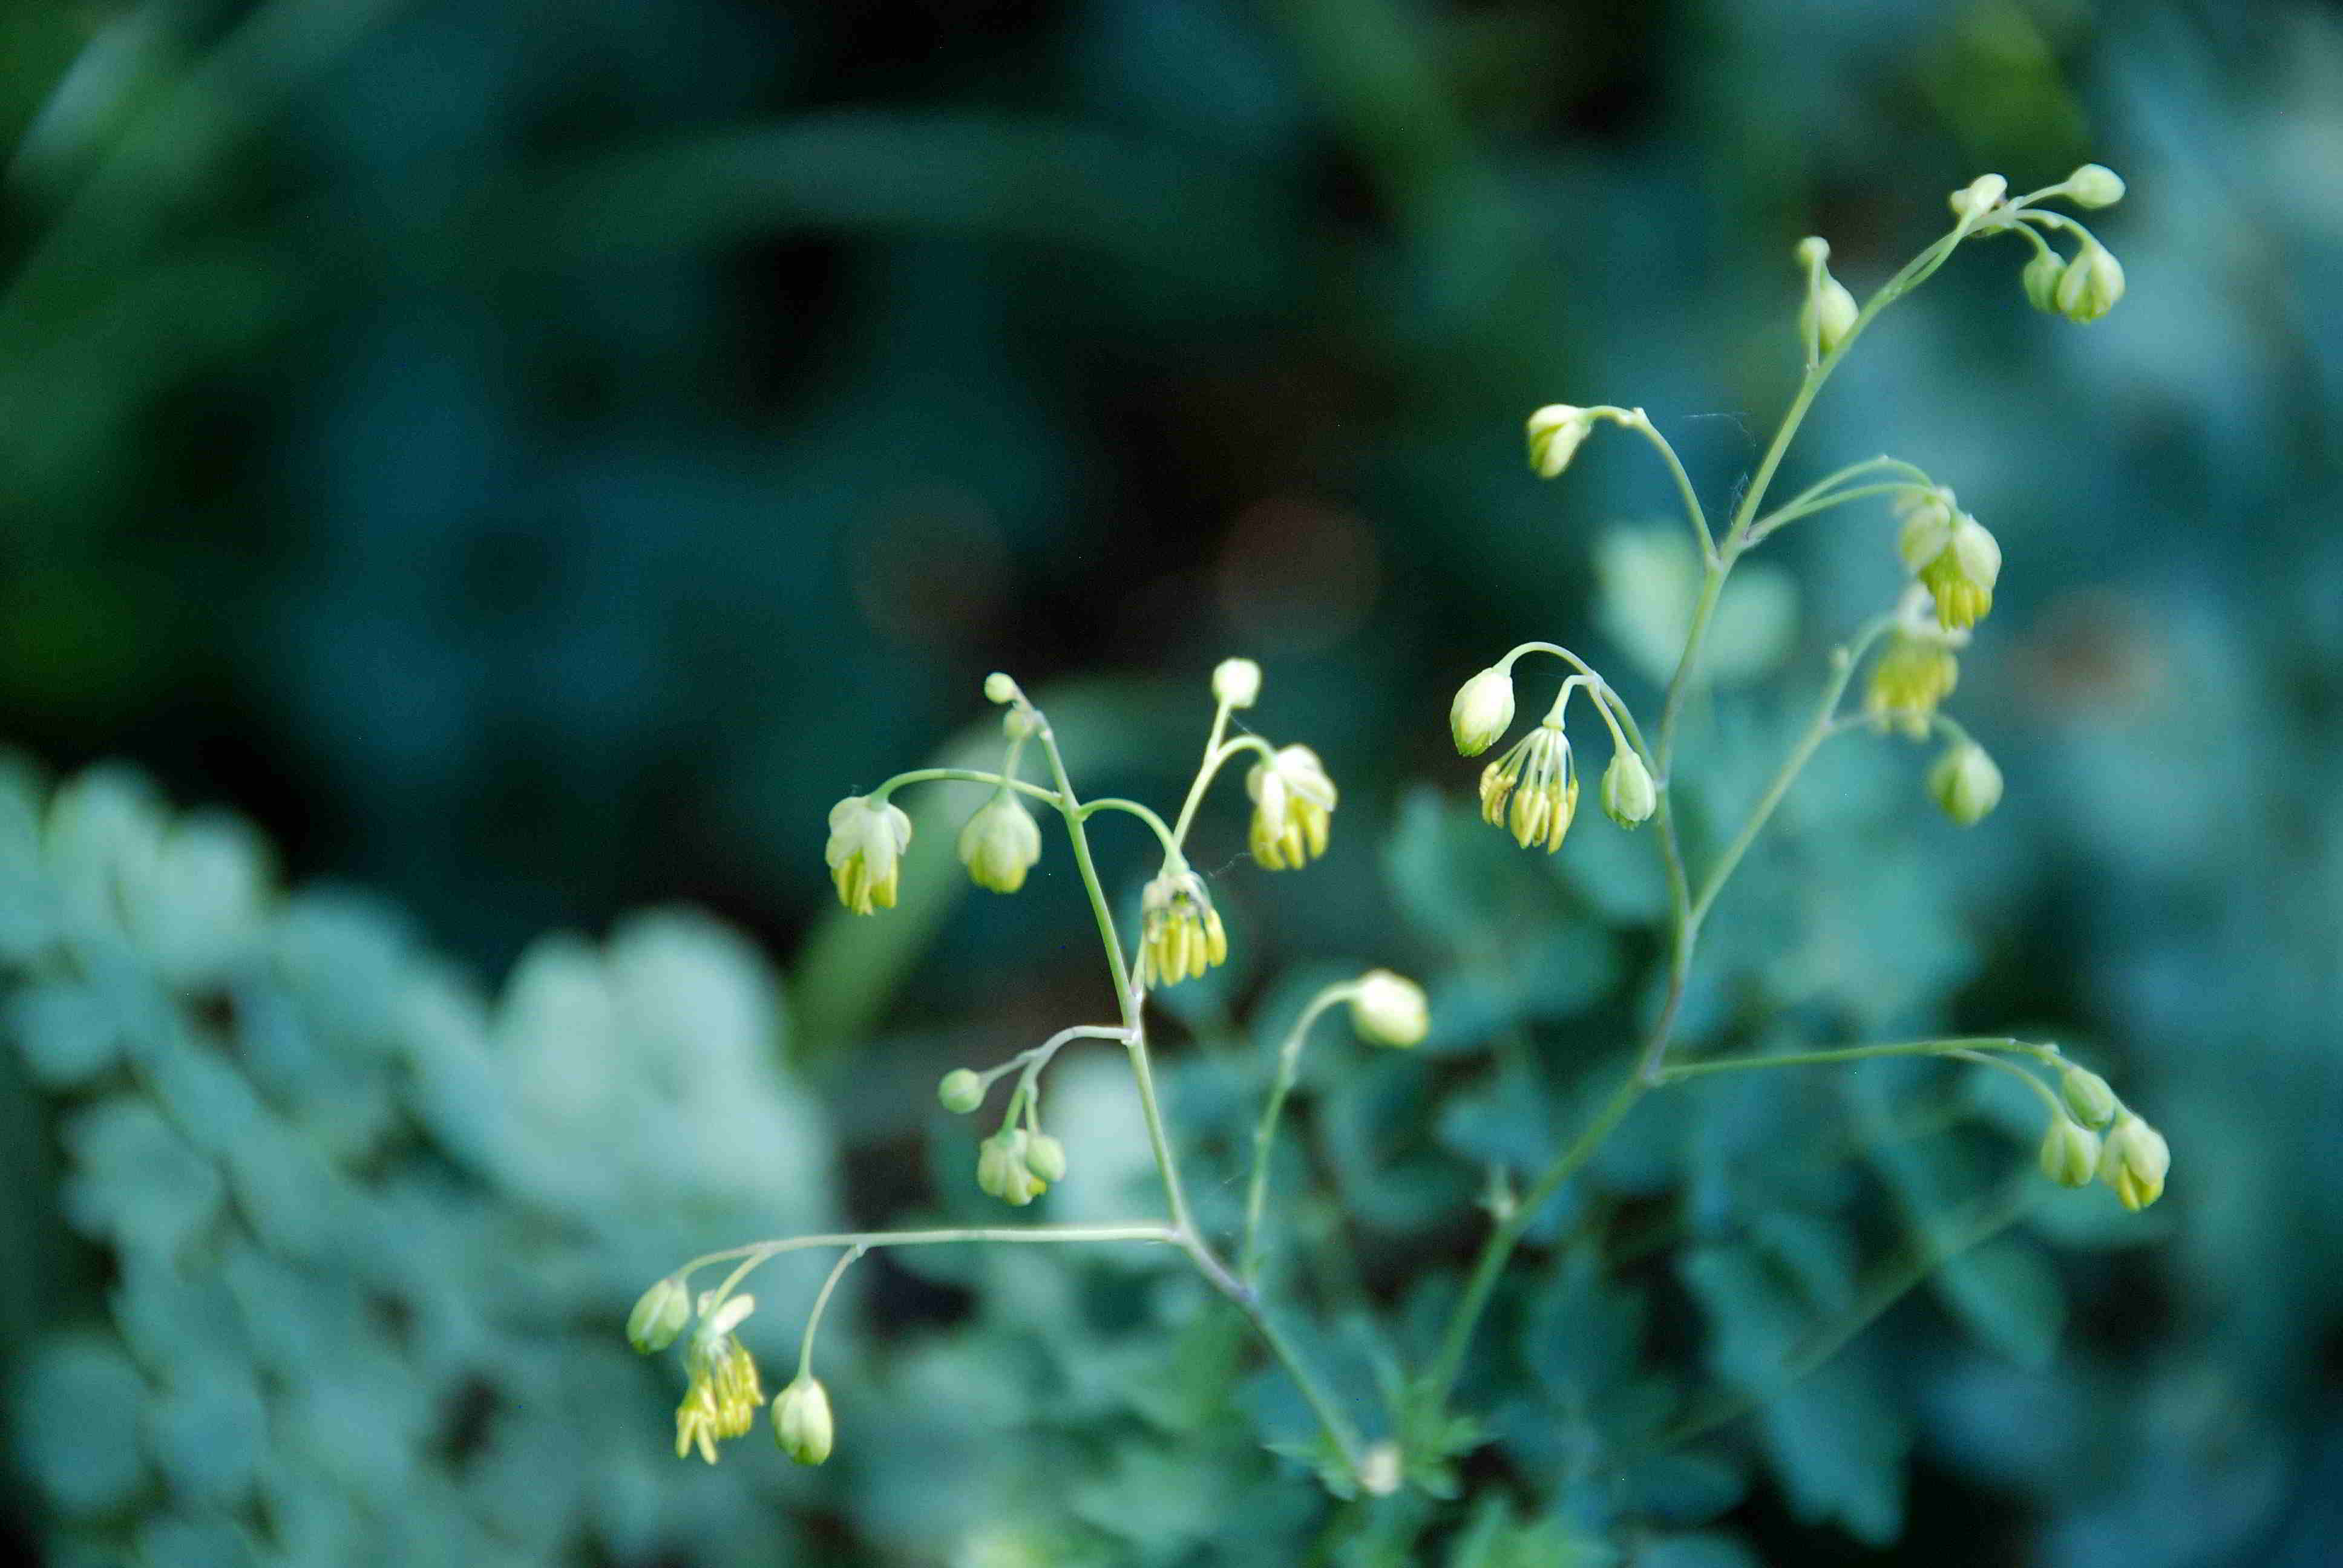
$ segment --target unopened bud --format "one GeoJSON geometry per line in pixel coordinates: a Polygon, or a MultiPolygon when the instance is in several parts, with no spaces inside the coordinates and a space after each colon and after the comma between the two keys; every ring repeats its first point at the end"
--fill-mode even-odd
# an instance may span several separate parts
{"type": "Polygon", "coordinates": [[[1502,737],[1512,722],[1516,709],[1513,687],[1510,672],[1493,667],[1478,673],[1461,687],[1452,703],[1452,734],[1459,755],[1471,756],[1483,752],[1502,737]]]}
{"type": "Polygon", "coordinates": [[[1025,1164],[1034,1176],[1046,1182],[1056,1182],[1063,1180],[1067,1168],[1067,1158],[1062,1143],[1048,1134],[1031,1134],[1027,1137],[1024,1152],[1025,1164]]]}
{"type": "Polygon", "coordinates": [[[1859,307],[1849,290],[1825,269],[1817,268],[1813,275],[1800,317],[1801,331],[1813,337],[1818,354],[1827,356],[1844,341],[1859,317],[1859,307]]]}
{"type": "Polygon", "coordinates": [[[2104,1141],[2098,1170],[2098,1178],[2112,1188],[2126,1209],[2136,1211],[2155,1202],[2163,1191],[2171,1159],[2166,1139],[2134,1113],[2122,1112],[2104,1141]]]}
{"type": "Polygon", "coordinates": [[[689,1292],[681,1280],[672,1276],[660,1280],[644,1292],[631,1311],[627,1327],[628,1339],[636,1350],[646,1354],[662,1351],[673,1343],[690,1317],[691,1305],[689,1292]]]}
{"type": "Polygon", "coordinates": [[[2127,188],[2124,181],[2111,170],[2101,165],[2091,163],[2080,166],[2070,175],[2065,184],[2066,194],[2078,206],[2087,208],[2098,208],[2114,205],[2122,199],[2127,188]]]}
{"type": "Polygon", "coordinates": [[[2124,269],[2111,253],[2092,240],[2064,268],[2055,292],[2055,303],[2058,312],[2076,323],[2088,323],[2106,316],[2123,297],[2126,287],[2124,269]]]}
{"type": "Polygon", "coordinates": [[[2070,1064],[2063,1071],[2060,1083],[2061,1095],[2069,1111],[2078,1121],[2088,1127],[2103,1127],[2114,1117],[2118,1108],[2118,1102],[2111,1088],[2101,1076],[2070,1064]]]}
{"type": "Polygon", "coordinates": [[[1232,658],[1222,661],[1214,669],[1212,678],[1212,690],[1216,700],[1232,709],[1249,709],[1257,700],[1262,682],[1262,672],[1258,664],[1250,658],[1232,658]]]}
{"type": "Polygon", "coordinates": [[[2077,1189],[2089,1184],[2095,1178],[2101,1154],[2099,1136],[2063,1115],[2053,1117],[2039,1153],[2040,1169],[2046,1177],[2063,1186],[2077,1189]]]}
{"type": "Polygon", "coordinates": [[[1006,704],[1015,700],[1019,689],[1013,678],[1004,672],[996,671],[988,675],[983,685],[984,696],[995,704],[1006,704]]]}
{"type": "Polygon", "coordinates": [[[1410,1048],[1422,1041],[1429,1029],[1428,1003],[1422,987],[1387,970],[1377,969],[1362,977],[1350,1000],[1354,1030],[1366,1042],[1399,1048],[1410,1048]]]}
{"type": "Polygon", "coordinates": [[[1656,807],[1655,786],[1640,756],[1632,749],[1623,749],[1616,751],[1604,776],[1601,788],[1603,809],[1617,826],[1632,829],[1649,818],[1656,807]]]}
{"type": "Polygon", "coordinates": [[[975,885],[1001,893],[1014,893],[1022,886],[1032,865],[1038,861],[1042,847],[1040,830],[1030,811],[1006,788],[999,790],[966,821],[957,841],[958,853],[975,885]]]}
{"type": "Polygon", "coordinates": [[[1987,174],[1979,176],[1967,186],[1952,194],[1948,199],[1951,208],[1956,217],[1971,221],[1980,218],[2006,196],[2007,183],[2005,177],[1996,174],[1987,174]]]}
{"type": "Polygon", "coordinates": [[[776,1395],[772,1409],[772,1423],[778,1445],[795,1462],[807,1465],[820,1465],[831,1454],[834,1440],[834,1422],[826,1389],[818,1379],[800,1375],[776,1395]]]}
{"type": "Polygon", "coordinates": [[[963,1068],[952,1070],[942,1076],[938,1087],[938,1099],[946,1110],[958,1115],[974,1111],[982,1102],[985,1096],[984,1085],[980,1077],[973,1070],[963,1068]]]}
{"type": "Polygon", "coordinates": [[[1529,416],[1526,426],[1528,453],[1531,466],[1541,477],[1553,478],[1564,470],[1593,427],[1593,417],[1585,408],[1556,403],[1541,407],[1529,416]]]}
{"type": "Polygon", "coordinates": [[[1971,827],[1992,811],[2002,796],[2004,784],[2000,770],[1983,749],[1973,742],[1962,741],[1949,748],[1931,769],[1927,780],[1928,792],[1950,819],[1961,827],[1971,827]]]}
{"type": "Polygon", "coordinates": [[[2055,251],[2046,248],[2037,253],[2022,271],[2022,284],[2028,301],[2036,309],[2045,313],[2056,313],[2056,288],[2065,269],[2065,261],[2055,251]]]}

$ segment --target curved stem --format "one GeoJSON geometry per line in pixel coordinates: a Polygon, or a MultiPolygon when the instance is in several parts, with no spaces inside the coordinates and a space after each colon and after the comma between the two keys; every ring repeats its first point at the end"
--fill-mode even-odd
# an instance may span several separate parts
{"type": "Polygon", "coordinates": [[[1019,1053],[1008,1060],[979,1074],[980,1081],[988,1087],[1001,1077],[1034,1064],[1046,1065],[1064,1045],[1075,1040],[1101,1040],[1128,1044],[1129,1030],[1115,1026],[1085,1025],[1061,1030],[1039,1045],[1019,1053]]]}
{"type": "Polygon", "coordinates": [[[895,789],[914,784],[935,781],[961,781],[983,783],[1019,791],[1055,807],[1061,804],[1060,793],[997,772],[955,768],[932,768],[911,770],[891,777],[871,792],[869,799],[882,802],[895,789]]]}
{"type": "Polygon", "coordinates": [[[1299,1388],[1332,1447],[1353,1476],[1358,1474],[1361,1462],[1360,1443],[1354,1430],[1264,1308],[1254,1290],[1234,1277],[1203,1242],[1192,1233],[1182,1241],[1197,1268],[1214,1287],[1241,1310],[1299,1388]]]}
{"type": "Polygon", "coordinates": [[[1540,641],[1524,642],[1508,652],[1494,668],[1506,672],[1525,653],[1544,653],[1562,659],[1583,675],[1616,745],[1631,746],[1650,768],[1654,764],[1630,709],[1593,667],[1571,650],[1557,644],[1540,641]]]}
{"type": "Polygon", "coordinates": [[[1717,549],[1697,494],[1672,444],[1654,427],[1643,408],[1638,407],[1626,411],[1627,417],[1617,421],[1644,434],[1658,450],[1674,478],[1687,518],[1693,526],[1704,562],[1715,560],[1717,549]]]}
{"type": "Polygon", "coordinates": [[[1272,1149],[1283,1104],[1297,1077],[1299,1061],[1308,1030],[1326,1010],[1358,994],[1355,981],[1326,987],[1305,1008],[1281,1047],[1276,1075],[1253,1137],[1254,1151],[1249,1181],[1239,1275],[1249,1287],[1256,1283],[1260,1263],[1260,1227],[1264,1206],[1272,1149]]]}
{"type": "Polygon", "coordinates": [[[2059,1098],[2038,1076],[2001,1059],[1966,1049],[1953,1049],[1940,1053],[1946,1057],[1987,1067],[2014,1075],[2028,1085],[2045,1103],[2054,1119],[2067,1118],[2067,1114],[2059,1098]]]}
{"type": "Polygon", "coordinates": [[[1215,715],[1203,752],[1203,759],[1185,798],[1172,836],[1173,846],[1183,844],[1199,806],[1220,764],[1219,752],[1232,710],[1231,703],[1223,700],[1217,703],[1215,715]]]}
{"type": "Polygon", "coordinates": [[[801,1337],[801,1347],[797,1376],[801,1382],[809,1376],[812,1349],[820,1324],[832,1293],[846,1270],[867,1251],[867,1245],[859,1243],[848,1250],[837,1261],[818,1293],[801,1337]]]}
{"type": "Polygon", "coordinates": [[[1831,659],[1832,672],[1825,686],[1814,720],[1789,754],[1739,833],[1713,864],[1691,906],[1688,920],[1696,933],[1723,888],[1815,751],[1836,729],[1837,707],[1855,670],[1871,646],[1895,624],[1893,616],[1882,616],[1866,624],[1851,643],[1834,650],[1831,659]]]}
{"type": "Polygon", "coordinates": [[[1789,522],[1861,499],[1925,490],[1931,487],[1905,480],[1850,487],[1812,498],[1787,503],[1753,524],[1747,542],[1752,548],[1789,522]]]}
{"type": "Polygon", "coordinates": [[[1160,1223],[1108,1226],[968,1227],[919,1231],[821,1233],[772,1240],[718,1251],[697,1257],[676,1271],[674,1278],[684,1282],[698,1269],[740,1258],[759,1265],[775,1256],[800,1250],[852,1247],[865,1249],[968,1242],[1067,1243],[1131,1241],[1178,1245],[1182,1240],[1176,1231],[1160,1223]]]}
{"type": "Polygon", "coordinates": [[[1098,798],[1086,802],[1080,809],[1080,816],[1085,819],[1101,810],[1119,810],[1138,818],[1151,827],[1165,850],[1167,858],[1175,859],[1180,857],[1180,845],[1172,831],[1154,810],[1140,802],[1121,798],[1098,798]]]}

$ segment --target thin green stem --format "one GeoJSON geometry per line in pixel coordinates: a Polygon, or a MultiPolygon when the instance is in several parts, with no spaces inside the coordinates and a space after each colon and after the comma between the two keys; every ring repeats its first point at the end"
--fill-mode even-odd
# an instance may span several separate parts
{"type": "Polygon", "coordinates": [[[968,1227],[919,1231],[821,1233],[755,1242],[703,1254],[684,1265],[673,1277],[682,1282],[699,1269],[739,1258],[759,1264],[776,1256],[800,1250],[858,1247],[866,1249],[968,1242],[1040,1243],[1081,1243],[1130,1241],[1177,1245],[1183,1240],[1175,1231],[1160,1223],[1104,1226],[968,1227]]]}
{"type": "Polygon", "coordinates": [[[1222,700],[1217,703],[1215,715],[1203,752],[1203,759],[1184,800],[1172,837],[1174,846],[1183,843],[1202,800],[1220,764],[1219,751],[1232,709],[1229,702],[1222,700]]]}
{"type": "Polygon", "coordinates": [[[1129,1030],[1117,1026],[1084,1025],[1062,1030],[1041,1043],[1019,1053],[1008,1060],[979,1074],[980,1081],[988,1087],[1001,1077],[1034,1064],[1046,1065],[1064,1045],[1075,1040],[1100,1040],[1128,1043],[1129,1030]]]}
{"type": "Polygon", "coordinates": [[[935,781],[961,781],[983,783],[1017,790],[1055,807],[1061,803],[1058,792],[995,772],[955,768],[931,768],[911,770],[893,776],[870,793],[870,799],[883,801],[896,789],[913,784],[935,781]]]}
{"type": "Polygon", "coordinates": [[[1166,1131],[1154,1082],[1143,1029],[1140,1027],[1134,1005],[1132,1031],[1127,1045],[1141,1101],[1153,1154],[1164,1186],[1174,1226],[1185,1239],[1194,1240],[1194,1229],[1166,1131]]]}
{"type": "Polygon", "coordinates": [[[1571,1144],[1550,1164],[1515,1206],[1499,1220],[1484,1245],[1448,1322],[1438,1352],[1422,1384],[1426,1405],[1435,1413],[1443,1406],[1462,1367],[1473,1333],[1513,1250],[1544,1206],[1592,1156],[1649,1087],[1640,1072],[1631,1072],[1571,1144]]]}
{"type": "Polygon", "coordinates": [[[1085,819],[1101,810],[1119,810],[1138,818],[1151,827],[1162,845],[1168,859],[1178,860],[1181,854],[1179,839],[1156,812],[1142,803],[1121,798],[1097,798],[1085,802],[1080,809],[1080,815],[1085,819]]]}
{"type": "Polygon", "coordinates": [[[1627,705],[1591,665],[1564,647],[1546,641],[1524,642],[1508,652],[1494,668],[1506,672],[1525,653],[1543,653],[1563,659],[1584,678],[1615,744],[1634,749],[1650,768],[1654,764],[1627,705]]]}
{"type": "Polygon", "coordinates": [[[1781,1068],[1831,1065],[1880,1058],[1947,1055],[1956,1052],[2010,1052],[2030,1056],[2046,1063],[2061,1060],[2057,1047],[2004,1037],[1956,1037],[1797,1052],[1739,1056],[1666,1067],[1660,1077],[1663,1083],[1674,1083],[1719,1073],[1781,1068]]]}
{"type": "Polygon", "coordinates": [[[2055,1119],[2067,1116],[2059,1097],[2036,1075],[2002,1059],[1967,1049],[1956,1049],[1941,1053],[1948,1058],[1987,1067],[2014,1075],[2026,1083],[2042,1100],[2055,1119]]]}
{"type": "Polygon", "coordinates": [[[1105,950],[1118,1001],[1129,1022],[1131,1012],[1130,972],[1119,941],[1110,905],[1098,876],[1088,842],[1081,809],[1070,780],[1052,728],[1036,709],[1032,717],[1056,785],[1055,804],[1066,822],[1073,852],[1105,950]]]}
{"type": "Polygon", "coordinates": [[[801,1382],[809,1376],[812,1350],[820,1322],[831,1295],[847,1269],[865,1253],[868,1245],[858,1243],[844,1252],[831,1270],[817,1295],[801,1337],[801,1345],[797,1377],[801,1382]]]}
{"type": "Polygon", "coordinates": [[[1851,643],[1832,651],[1830,675],[1825,685],[1813,722],[1795,746],[1737,835],[1713,864],[1691,906],[1687,919],[1695,933],[1725,884],[1815,751],[1835,730],[1838,706],[1857,666],[1871,646],[1893,626],[1895,618],[1886,615],[1868,622],[1851,643]]]}
{"type": "Polygon", "coordinates": [[[1182,1241],[1197,1268],[1215,1288],[1241,1310],[1299,1388],[1333,1448],[1354,1477],[1359,1473],[1362,1451],[1354,1428],[1335,1404],[1282,1332],[1267,1312],[1256,1292],[1234,1277],[1202,1241],[1191,1232],[1182,1241]]]}
{"type": "Polygon", "coordinates": [[[1753,524],[1747,543],[1752,548],[1791,521],[1865,498],[1924,491],[1931,487],[1904,480],[1851,487],[1808,499],[1787,503],[1753,524]]]}
{"type": "Polygon", "coordinates": [[[1658,450],[1676,483],[1687,518],[1694,528],[1704,562],[1714,562],[1718,552],[1698,495],[1671,443],[1656,429],[1643,408],[1638,407],[1626,411],[1627,417],[1618,422],[1644,435],[1658,450]]]}
{"type": "Polygon", "coordinates": [[[1253,1136],[1253,1155],[1249,1182],[1239,1274],[1248,1288],[1256,1283],[1260,1267],[1261,1221],[1264,1208],[1272,1150],[1283,1105],[1297,1077],[1302,1050],[1309,1029],[1325,1011],[1358,994],[1355,981],[1326,987],[1308,1004],[1287,1036],[1280,1050],[1276,1075],[1253,1136]]]}

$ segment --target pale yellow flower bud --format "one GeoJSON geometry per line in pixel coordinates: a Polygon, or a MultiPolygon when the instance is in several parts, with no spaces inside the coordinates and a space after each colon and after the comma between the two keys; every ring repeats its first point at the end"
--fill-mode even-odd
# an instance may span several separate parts
{"type": "Polygon", "coordinates": [[[794,1461],[804,1465],[820,1465],[832,1453],[835,1423],[825,1387],[819,1380],[802,1374],[777,1394],[772,1406],[772,1424],[778,1446],[794,1461]]]}
{"type": "Polygon", "coordinates": [[[2057,310],[2072,322],[2087,323],[2104,317],[2122,298],[2126,286],[2124,271],[2117,257],[2095,241],[2087,240],[2083,248],[2063,270],[2054,296],[2057,310]]]}
{"type": "Polygon", "coordinates": [[[2039,1152],[2039,1167],[2046,1177],[2063,1186],[2078,1188],[2088,1185],[2094,1179],[2101,1154],[2099,1136],[2064,1115],[2053,1117],[2039,1152]]]}
{"type": "Polygon", "coordinates": [[[2070,1064],[2062,1072],[2060,1086],[2061,1094],[2069,1111],[2078,1121],[2088,1127],[2104,1127],[2116,1116],[2119,1103],[2111,1088],[2101,1076],[2070,1064]]]}
{"type": "Polygon", "coordinates": [[[1349,1001],[1354,1031],[1367,1042],[1403,1049],[1414,1046],[1423,1039],[1429,1029],[1428,1003],[1422,987],[1387,970],[1377,969],[1362,977],[1349,1001]]]}
{"type": "Polygon", "coordinates": [[[947,1111],[959,1114],[971,1112],[982,1103],[985,1093],[983,1080],[973,1070],[963,1068],[947,1072],[940,1080],[938,1088],[938,1100],[947,1111]]]}
{"type": "Polygon", "coordinates": [[[1068,1167],[1067,1158],[1062,1143],[1051,1135],[1035,1133],[1028,1136],[1024,1150],[1024,1161],[1031,1173],[1041,1181],[1053,1183],[1063,1180],[1068,1167]]]}
{"type": "Polygon", "coordinates": [[[1815,271],[1800,313],[1801,331],[1815,338],[1819,355],[1828,356],[1845,340],[1859,316],[1859,307],[1849,290],[1825,270],[1815,271]]]}
{"type": "Polygon", "coordinates": [[[1515,709],[1513,684],[1509,672],[1493,667],[1480,671],[1461,687],[1452,703],[1452,734],[1459,755],[1471,756],[1483,751],[1502,737],[1513,719],[1515,709]]]}
{"type": "Polygon", "coordinates": [[[1586,408],[1555,403],[1538,408],[1528,417],[1526,427],[1529,461],[1540,477],[1552,478],[1562,473],[1591,430],[1594,420],[1586,408]]]}
{"type": "Polygon", "coordinates": [[[2065,182],[2066,193],[2077,206],[2088,208],[2099,208],[2114,205],[2122,199],[2127,188],[2121,177],[2104,166],[2092,163],[2078,166],[2065,182]]]}
{"type": "Polygon", "coordinates": [[[1949,748],[1931,768],[1926,782],[1930,796],[1955,823],[1965,828],[1976,824],[1996,806],[2004,790],[2001,772],[1983,749],[1973,742],[1961,741],[1949,748]]]}
{"type": "Polygon", "coordinates": [[[1631,749],[1616,750],[1600,785],[1604,812],[1618,826],[1632,829],[1651,816],[1656,806],[1656,788],[1640,756],[1631,749]]]}
{"type": "Polygon", "coordinates": [[[2026,297],[2035,309],[2046,313],[2057,312],[2056,289],[2065,269],[2065,261],[2054,251],[2046,248],[2038,252],[2022,271],[2022,283],[2026,297]]]}
{"type": "Polygon", "coordinates": [[[1257,700],[1262,682],[1262,672],[1258,664],[1250,658],[1232,658],[1222,661],[1214,669],[1212,678],[1212,690],[1216,700],[1233,709],[1249,709],[1257,700]]]}
{"type": "Polygon", "coordinates": [[[1021,800],[1006,789],[997,791],[965,824],[958,839],[958,853],[977,886],[1005,894],[1020,890],[1031,866],[1039,860],[1042,847],[1039,826],[1021,800]]]}
{"type": "Polygon", "coordinates": [[[2007,190],[2006,178],[1996,174],[1987,174],[1979,176],[1967,186],[1950,194],[1948,203],[1956,217],[1972,220],[1981,217],[2006,196],[2007,190]]]}
{"type": "Polygon", "coordinates": [[[640,1297],[629,1315],[627,1332],[630,1343],[640,1352],[652,1353],[665,1349],[673,1343],[690,1317],[691,1304],[688,1290],[680,1280],[671,1276],[659,1281],[640,1297]]]}

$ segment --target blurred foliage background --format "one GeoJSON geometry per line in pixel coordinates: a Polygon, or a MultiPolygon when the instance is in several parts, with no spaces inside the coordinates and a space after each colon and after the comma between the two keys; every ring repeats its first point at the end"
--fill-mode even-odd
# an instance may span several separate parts
{"type": "MultiPolygon", "coordinates": [[[[0,21],[0,734],[19,754],[0,779],[0,1300],[8,1442],[0,1539],[50,1563],[1226,1563],[2321,1564],[2343,1553],[2343,1226],[2325,1197],[2343,1109],[2334,1019],[2343,1014],[2343,540],[2335,530],[2343,213],[2343,20],[2313,4],[1689,0],[1636,8],[1491,0],[18,0],[0,21]],[[1659,890],[1647,849],[1590,818],[1551,866],[1475,826],[1442,717],[1456,682],[1522,638],[1568,640],[1650,702],[1683,586],[1665,481],[1635,442],[1597,440],[1558,487],[1524,471],[1520,418],[1552,399],[1644,405],[1717,499],[1745,476],[1795,375],[1794,241],[1818,231],[1862,291],[1942,228],[1944,193],[1989,167],[2030,189],[2091,157],[2132,182],[2103,224],[2131,293],[2085,330],[2026,309],[2016,246],[1966,254],[1864,341],[1785,478],[1888,448],[1956,484],[2009,559],[1954,707],[2009,776],[2001,812],[1964,837],[1919,804],[1920,753],[1865,739],[1826,752],[1721,906],[1686,1028],[1697,1049],[2010,1028],[2066,1041],[2169,1132],[2177,1163],[2165,1204],[2118,1225],[2102,1194],[2001,1197],[2033,1133],[1991,1083],[1890,1067],[1655,1098],[1544,1226],[1467,1371],[1467,1404],[1492,1415],[1458,1503],[1334,1507],[1285,1459],[1294,1401],[1194,1282],[1142,1256],[921,1255],[858,1268],[826,1334],[840,1453],[802,1473],[757,1441],[712,1472],[667,1457],[675,1370],[628,1356],[618,1327],[640,1286],[693,1251],[801,1227],[985,1213],[931,1084],[1108,1005],[1061,846],[1017,900],[960,900],[949,793],[927,803],[900,910],[850,926],[829,897],[819,847],[831,800],[990,733],[978,682],[1009,668],[1052,710],[1087,789],[1163,796],[1193,767],[1215,658],[1261,658],[1265,730],[1316,746],[1344,790],[1329,859],[1274,881],[1239,869],[1240,807],[1216,800],[1198,830],[1239,960],[1180,994],[1166,1078],[1208,1223],[1226,1224],[1265,1056],[1311,984],[1372,960],[1431,980],[1439,1029],[1416,1057],[1315,1054],[1282,1190],[1299,1193],[1278,1288],[1330,1325],[1312,1351],[1371,1407],[1379,1369],[1412,1362],[1479,1232],[1486,1167],[1534,1168],[1606,1078],[1650,981],[1659,890]],[[1966,1226],[1998,1235],[1905,1295],[1899,1261],[1966,1226]]],[[[1846,513],[1795,529],[1750,569],[1682,763],[1694,845],[1731,829],[1810,699],[1825,648],[1895,589],[1882,520],[1846,513]]],[[[1053,1218],[1152,1212],[1134,1105],[1111,1059],[1068,1058],[1051,1097],[1076,1163],[1053,1218]]],[[[772,1266],[750,1343],[775,1366],[819,1271],[772,1266]]],[[[1125,897],[1150,869],[1125,841],[1104,868],[1125,897]]]]}

